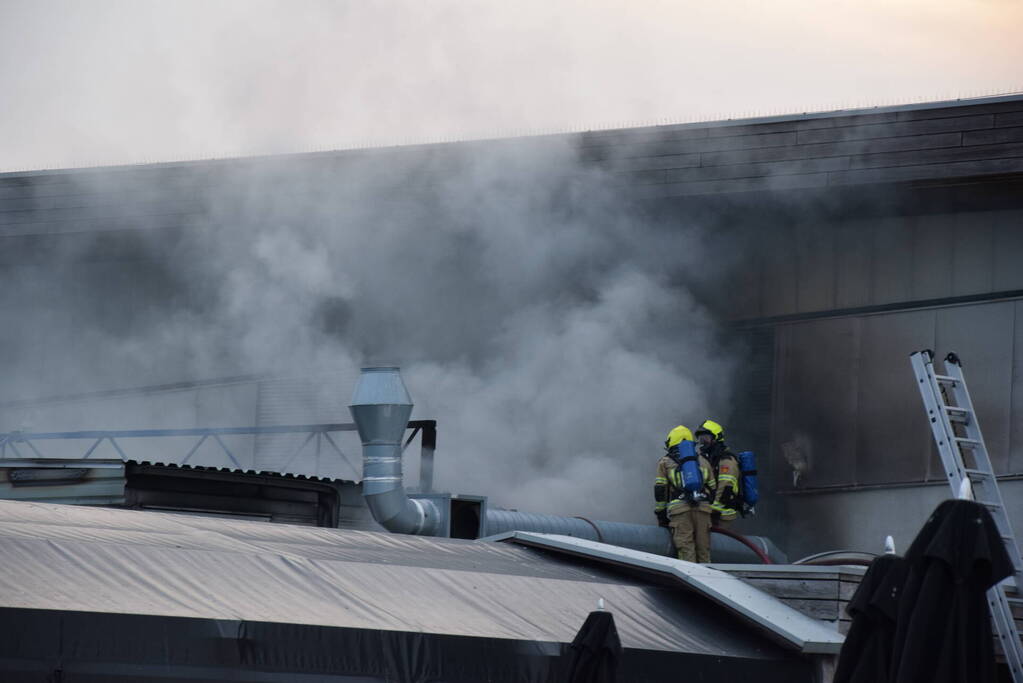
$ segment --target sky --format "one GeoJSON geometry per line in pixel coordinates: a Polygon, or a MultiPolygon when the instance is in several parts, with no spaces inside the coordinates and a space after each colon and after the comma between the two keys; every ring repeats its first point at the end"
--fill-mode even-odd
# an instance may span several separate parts
{"type": "Polygon", "coordinates": [[[0,0],[0,171],[148,162],[360,147],[705,120],[949,99],[1023,90],[1023,4],[1012,0],[922,0],[673,2],[590,0],[475,2],[461,0],[247,1],[0,0]]]}

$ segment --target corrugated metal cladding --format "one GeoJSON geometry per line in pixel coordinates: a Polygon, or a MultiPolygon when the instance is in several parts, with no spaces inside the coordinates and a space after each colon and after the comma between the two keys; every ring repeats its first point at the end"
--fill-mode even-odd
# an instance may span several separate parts
{"type": "Polygon", "coordinates": [[[161,680],[191,680],[188,667],[208,667],[199,680],[217,680],[217,672],[262,670],[261,680],[283,681],[293,674],[319,674],[329,680],[392,681],[561,681],[562,652],[602,597],[613,615],[625,650],[619,681],[675,681],[680,670],[712,681],[756,675],[762,681],[812,681],[811,662],[789,653],[696,595],[526,548],[502,544],[299,527],[129,511],[0,501],[0,553],[5,559],[0,586],[0,670],[27,673],[82,670],[111,681],[132,671],[136,680],[160,673],[161,680]]]}

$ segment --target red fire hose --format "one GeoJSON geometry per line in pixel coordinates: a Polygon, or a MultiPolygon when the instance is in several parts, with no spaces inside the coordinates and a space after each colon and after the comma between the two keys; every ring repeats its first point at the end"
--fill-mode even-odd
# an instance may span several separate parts
{"type": "Polygon", "coordinates": [[[743,535],[734,532],[720,527],[711,527],[710,531],[716,533],[729,537],[738,541],[753,551],[764,564],[774,564],[770,557],[760,548],[743,535]]]}

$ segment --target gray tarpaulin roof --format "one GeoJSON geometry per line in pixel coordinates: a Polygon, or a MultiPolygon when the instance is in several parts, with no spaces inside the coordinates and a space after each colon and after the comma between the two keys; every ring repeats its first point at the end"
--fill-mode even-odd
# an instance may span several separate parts
{"type": "Polygon", "coordinates": [[[425,633],[563,643],[571,641],[586,616],[602,597],[615,618],[624,647],[715,656],[770,659],[784,656],[781,650],[699,596],[619,575],[610,570],[516,545],[283,525],[158,513],[8,501],[0,501],[0,608],[151,615],[425,633]]]}
{"type": "Polygon", "coordinates": [[[717,604],[773,636],[781,642],[794,646],[804,653],[838,653],[845,638],[836,629],[801,613],[777,599],[726,573],[707,565],[696,564],[588,540],[561,535],[516,531],[494,536],[492,540],[507,541],[593,559],[598,561],[660,574],[698,592],[717,604]]]}

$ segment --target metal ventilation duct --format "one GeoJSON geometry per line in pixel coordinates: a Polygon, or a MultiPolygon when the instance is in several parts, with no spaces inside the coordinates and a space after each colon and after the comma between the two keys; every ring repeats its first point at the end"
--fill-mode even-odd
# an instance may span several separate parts
{"type": "Polygon", "coordinates": [[[576,517],[570,517],[497,509],[489,509],[486,516],[486,536],[515,531],[526,531],[573,536],[660,555],[673,555],[675,551],[668,530],[657,526],[612,522],[576,517]]]}
{"type": "Polygon", "coordinates": [[[412,411],[413,404],[397,367],[372,367],[363,369],[349,408],[363,445],[363,496],[374,519],[388,530],[397,533],[424,535],[438,535],[439,510],[433,501],[410,499],[405,491],[402,478],[401,439],[412,411]]]}
{"type": "MultiPolygon", "coordinates": [[[[433,536],[450,536],[452,529],[452,497],[447,494],[417,494],[416,498],[409,498],[402,483],[401,439],[411,414],[413,404],[397,367],[364,368],[349,407],[363,444],[363,496],[374,519],[387,530],[397,533],[433,536]]],[[[633,524],[489,508],[479,503],[478,533],[462,538],[474,538],[514,531],[528,531],[572,536],[664,556],[674,556],[670,531],[658,526],[633,524]]],[[[715,534],[712,538],[712,553],[718,562],[761,562],[760,558],[740,541],[715,534]]],[[[766,538],[751,536],[744,539],[777,562],[786,562],[785,556],[766,538]]]]}

